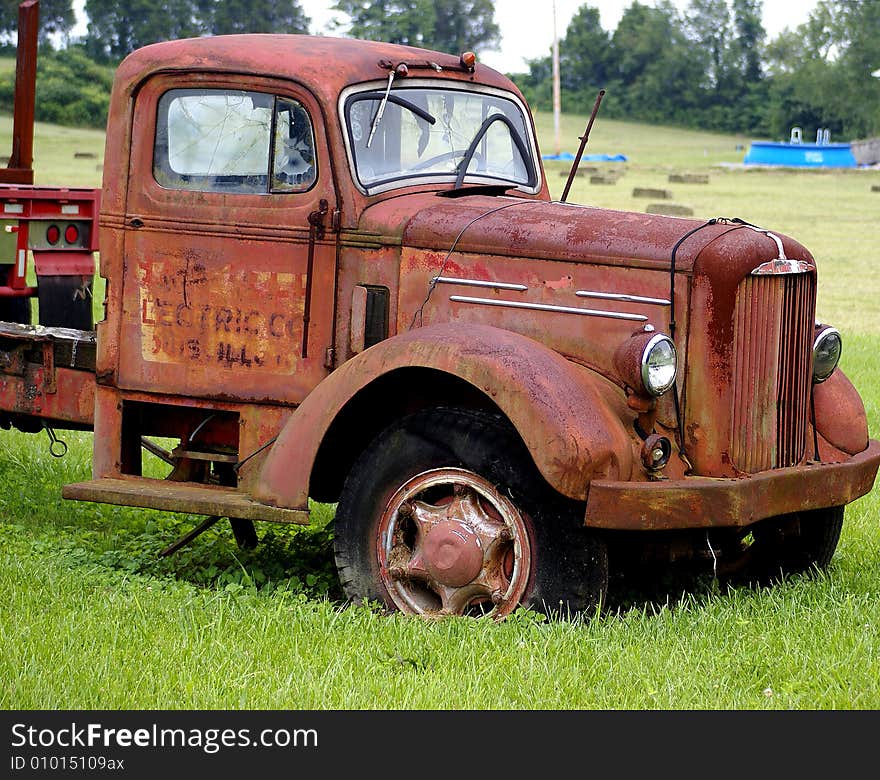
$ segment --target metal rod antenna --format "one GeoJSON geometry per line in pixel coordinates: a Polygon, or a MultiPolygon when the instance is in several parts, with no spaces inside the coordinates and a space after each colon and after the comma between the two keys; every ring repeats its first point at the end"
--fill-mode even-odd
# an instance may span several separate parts
{"type": "Polygon", "coordinates": [[[560,201],[565,203],[574,177],[580,162],[589,137],[589,134],[598,111],[602,99],[605,93],[605,89],[600,89],[593,108],[584,134],[580,139],[581,142],[578,151],[574,160],[560,201]]]}

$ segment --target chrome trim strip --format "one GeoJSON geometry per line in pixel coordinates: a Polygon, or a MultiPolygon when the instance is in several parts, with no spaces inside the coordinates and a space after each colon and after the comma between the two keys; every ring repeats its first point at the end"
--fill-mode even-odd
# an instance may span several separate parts
{"type": "Polygon", "coordinates": [[[646,315],[586,309],[525,302],[479,298],[452,295],[449,300],[455,302],[481,304],[485,305],[562,313],[601,317],[642,322],[648,319],[646,315]]]}
{"type": "Polygon", "coordinates": [[[582,290],[578,290],[575,295],[580,297],[619,301],[667,306],[671,305],[671,301],[666,299],[654,298],[626,294],[610,293],[582,290]]]}
{"type": "Polygon", "coordinates": [[[470,286],[482,287],[499,289],[517,291],[528,291],[527,285],[518,284],[461,278],[438,276],[431,280],[432,284],[441,283],[470,286]]]}

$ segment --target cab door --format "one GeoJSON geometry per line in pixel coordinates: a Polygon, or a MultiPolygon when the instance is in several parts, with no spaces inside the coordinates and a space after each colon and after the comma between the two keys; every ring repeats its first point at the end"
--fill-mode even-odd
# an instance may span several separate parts
{"type": "Polygon", "coordinates": [[[290,82],[219,74],[162,74],[149,80],[136,95],[124,223],[123,305],[118,380],[120,389],[228,400],[299,403],[326,374],[326,354],[331,345],[335,270],[335,239],[329,228],[336,202],[321,112],[311,94],[290,82]]]}

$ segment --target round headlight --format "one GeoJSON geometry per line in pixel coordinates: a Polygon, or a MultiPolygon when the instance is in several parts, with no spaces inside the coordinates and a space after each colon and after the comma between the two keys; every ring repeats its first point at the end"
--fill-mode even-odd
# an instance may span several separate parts
{"type": "Polygon", "coordinates": [[[677,356],[674,344],[670,338],[662,334],[657,334],[647,342],[641,360],[641,377],[644,387],[651,395],[660,396],[669,390],[675,381],[677,356]]]}
{"type": "Polygon", "coordinates": [[[835,369],[839,361],[842,350],[842,339],[838,330],[830,327],[825,327],[818,333],[813,346],[813,383],[820,383],[828,379],[835,369]]]}

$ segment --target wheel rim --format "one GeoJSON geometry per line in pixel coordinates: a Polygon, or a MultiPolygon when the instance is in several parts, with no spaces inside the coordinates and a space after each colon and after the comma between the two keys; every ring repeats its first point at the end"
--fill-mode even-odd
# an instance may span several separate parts
{"type": "Polygon", "coordinates": [[[420,473],[403,484],[390,499],[380,519],[377,538],[378,563],[383,585],[397,608],[406,613],[425,615],[490,615],[499,619],[514,610],[524,595],[530,578],[531,554],[526,519],[511,500],[497,491],[488,481],[468,470],[456,468],[440,468],[420,473]]]}

